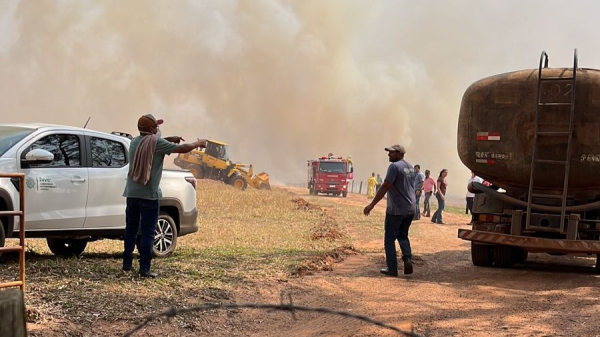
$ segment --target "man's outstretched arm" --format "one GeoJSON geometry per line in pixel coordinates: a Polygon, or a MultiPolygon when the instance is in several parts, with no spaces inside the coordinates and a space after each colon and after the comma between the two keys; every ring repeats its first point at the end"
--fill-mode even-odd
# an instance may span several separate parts
{"type": "Polygon", "coordinates": [[[384,181],[379,190],[370,204],[365,207],[363,212],[367,217],[370,213],[370,212],[375,206],[385,195],[392,185],[389,181],[384,181]]]}
{"type": "Polygon", "coordinates": [[[204,139],[200,140],[200,139],[195,142],[183,144],[178,145],[173,151],[173,153],[187,153],[199,147],[206,147],[206,140],[204,139]]]}

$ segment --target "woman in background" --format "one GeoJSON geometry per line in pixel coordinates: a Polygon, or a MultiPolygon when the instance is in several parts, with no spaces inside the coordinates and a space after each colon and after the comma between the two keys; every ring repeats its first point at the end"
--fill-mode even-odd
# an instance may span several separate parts
{"type": "Polygon", "coordinates": [[[447,186],[446,178],[448,174],[448,169],[443,169],[440,173],[436,183],[437,191],[435,195],[438,202],[438,208],[434,214],[431,221],[433,223],[444,224],[442,220],[442,213],[444,209],[445,203],[445,197],[447,186]]]}

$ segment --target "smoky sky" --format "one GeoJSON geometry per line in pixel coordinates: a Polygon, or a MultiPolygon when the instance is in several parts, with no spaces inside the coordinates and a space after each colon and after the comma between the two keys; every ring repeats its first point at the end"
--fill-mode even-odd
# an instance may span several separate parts
{"type": "Polygon", "coordinates": [[[406,160],[436,174],[443,168],[449,168],[449,195],[464,196],[468,171],[459,160],[456,149],[456,130],[461,97],[468,85],[484,77],[515,70],[536,68],[542,50],[548,51],[551,67],[572,67],[573,48],[579,48],[580,67],[600,68],[599,22],[596,18],[600,5],[590,1],[559,2],[555,1],[323,1],[319,0],[285,1],[254,0],[242,1],[5,1],[0,1],[0,113],[3,122],[35,122],[81,126],[91,117],[88,128],[103,131],[117,130],[134,133],[137,118],[147,112],[164,119],[163,135],[180,135],[187,139],[208,138],[228,142],[233,160],[253,164],[255,171],[269,172],[274,182],[305,182],[306,160],[331,153],[354,158],[357,180],[364,180],[373,172],[384,174],[388,164],[385,146],[397,143],[407,147],[406,160]]]}

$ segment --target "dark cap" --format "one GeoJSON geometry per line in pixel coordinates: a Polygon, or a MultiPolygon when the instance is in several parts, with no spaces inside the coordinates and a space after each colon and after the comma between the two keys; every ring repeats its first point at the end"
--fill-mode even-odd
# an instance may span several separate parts
{"type": "Polygon", "coordinates": [[[143,131],[143,130],[147,130],[152,127],[155,127],[159,125],[163,124],[164,121],[162,119],[158,119],[158,120],[151,114],[147,114],[142,116],[138,119],[138,130],[143,131]]]}
{"type": "Polygon", "coordinates": [[[406,152],[405,148],[403,146],[396,144],[390,146],[385,148],[385,150],[390,152],[395,151],[397,151],[403,154],[407,153],[406,152]]]}

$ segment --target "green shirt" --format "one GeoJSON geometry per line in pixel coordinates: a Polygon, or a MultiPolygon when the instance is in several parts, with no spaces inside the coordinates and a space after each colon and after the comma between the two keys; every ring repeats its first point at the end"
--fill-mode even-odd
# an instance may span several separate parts
{"type": "MultiPolygon", "coordinates": [[[[164,160],[164,156],[173,152],[178,145],[162,138],[158,138],[152,162],[150,177],[146,185],[143,185],[134,181],[128,174],[127,181],[123,196],[129,198],[136,198],[154,200],[158,200],[163,196],[159,186],[161,180],[164,160]]],[[[137,148],[142,138],[140,135],[132,140],[130,144],[129,154],[130,166],[137,148]]]]}

